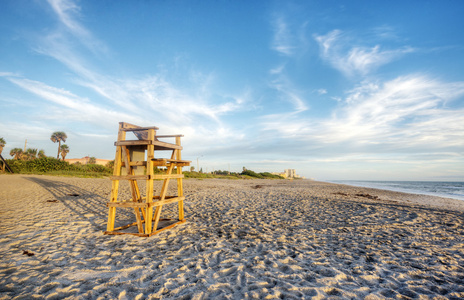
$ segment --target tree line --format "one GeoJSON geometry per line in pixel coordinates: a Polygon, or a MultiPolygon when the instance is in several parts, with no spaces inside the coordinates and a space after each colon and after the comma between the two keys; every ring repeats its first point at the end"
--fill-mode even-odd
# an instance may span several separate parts
{"type": "MultiPolygon", "coordinates": [[[[12,148],[9,154],[16,160],[31,160],[39,158],[45,158],[46,156],[44,150],[39,150],[35,148],[29,148],[24,150],[20,148],[12,148]]],[[[65,160],[66,155],[70,152],[69,146],[65,144],[61,144],[61,142],[66,142],[67,136],[65,132],[61,131],[57,131],[52,133],[50,140],[55,143],[58,143],[57,159],[60,159],[60,153],[61,155],[61,159],[65,160]]],[[[2,136],[0,139],[0,154],[1,154],[6,143],[5,139],[2,136]]]]}

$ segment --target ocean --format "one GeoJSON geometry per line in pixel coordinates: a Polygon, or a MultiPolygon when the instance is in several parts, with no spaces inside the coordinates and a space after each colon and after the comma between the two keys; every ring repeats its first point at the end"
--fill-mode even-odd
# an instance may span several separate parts
{"type": "Polygon", "coordinates": [[[354,186],[383,189],[386,190],[410,193],[437,196],[451,198],[460,200],[464,200],[464,182],[446,182],[424,181],[367,181],[345,180],[330,181],[330,182],[345,184],[354,186]]]}

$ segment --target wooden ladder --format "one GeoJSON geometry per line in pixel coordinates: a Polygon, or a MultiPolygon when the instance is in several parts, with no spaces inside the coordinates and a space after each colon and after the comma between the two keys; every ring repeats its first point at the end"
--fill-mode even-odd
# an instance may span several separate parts
{"type": "Polygon", "coordinates": [[[156,136],[157,127],[142,127],[128,123],[122,122],[119,124],[118,139],[115,143],[116,151],[113,174],[110,178],[112,182],[110,201],[106,204],[109,208],[107,228],[104,234],[130,234],[138,236],[147,237],[185,222],[183,202],[184,201],[182,179],[182,167],[190,165],[190,161],[181,160],[181,135],[170,135],[156,136]],[[174,223],[162,228],[158,228],[163,205],[178,202],[178,220],[174,223]],[[116,208],[133,208],[136,222],[115,228],[116,208]],[[128,180],[131,194],[131,199],[118,200],[120,180],[128,180]],[[177,196],[167,195],[170,179],[177,179],[177,196]],[[155,151],[172,151],[170,158],[155,158],[155,151]],[[163,183],[158,195],[154,195],[154,180],[162,179],[163,183]],[[146,180],[146,185],[145,197],[141,195],[137,180],[146,180]],[[138,140],[126,140],[126,132],[133,132],[138,140]],[[156,167],[166,167],[166,171],[161,174],[155,174],[156,167]],[[175,144],[162,141],[158,138],[175,138],[175,144]],[[121,231],[137,225],[137,232],[127,232],[121,231]]]}

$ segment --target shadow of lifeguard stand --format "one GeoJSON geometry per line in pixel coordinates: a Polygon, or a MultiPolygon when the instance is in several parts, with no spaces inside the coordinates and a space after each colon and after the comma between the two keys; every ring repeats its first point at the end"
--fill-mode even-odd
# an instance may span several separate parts
{"type": "Polygon", "coordinates": [[[151,236],[164,230],[169,229],[181,223],[185,222],[183,202],[184,201],[182,179],[182,167],[190,165],[190,161],[181,160],[181,135],[156,135],[157,127],[142,127],[128,123],[123,122],[119,123],[118,139],[115,143],[116,153],[113,174],[110,178],[112,183],[110,202],[106,203],[109,208],[107,228],[106,234],[130,234],[145,237],[151,236]],[[176,202],[178,206],[178,220],[168,226],[159,229],[162,206],[176,202]],[[135,222],[115,228],[116,211],[121,208],[133,209],[135,216],[135,222]],[[129,182],[131,199],[118,200],[120,180],[125,180],[129,182]],[[167,195],[170,179],[177,179],[177,195],[167,195]],[[137,180],[146,180],[146,195],[142,197],[137,180]],[[163,182],[158,194],[155,196],[154,185],[154,180],[162,180],[163,182]],[[131,140],[126,139],[126,132],[132,132],[137,139],[131,140]],[[160,174],[154,172],[157,167],[165,167],[165,172],[160,174]],[[176,143],[169,143],[159,139],[174,138],[176,143]],[[128,227],[137,226],[137,232],[127,232],[128,227]],[[169,158],[154,157],[167,151],[169,158]]]}

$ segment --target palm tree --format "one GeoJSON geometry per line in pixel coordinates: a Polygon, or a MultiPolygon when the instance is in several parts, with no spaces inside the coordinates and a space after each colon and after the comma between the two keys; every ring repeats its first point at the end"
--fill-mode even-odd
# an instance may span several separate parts
{"type": "Polygon", "coordinates": [[[65,144],[64,144],[60,147],[62,159],[65,160],[65,158],[67,154],[70,151],[68,146],[65,144]]]}
{"type": "Polygon", "coordinates": [[[14,159],[18,160],[19,159],[22,157],[23,151],[21,148],[12,148],[10,152],[10,156],[14,156],[14,159]]]}
{"type": "Polygon", "coordinates": [[[40,151],[39,149],[37,156],[38,154],[38,158],[45,158],[46,157],[45,153],[43,149],[41,149],[40,151]]]}
{"type": "Polygon", "coordinates": [[[38,149],[28,148],[24,154],[25,154],[25,159],[27,160],[31,160],[36,159],[38,151],[38,149]]]}
{"type": "Polygon", "coordinates": [[[59,143],[58,147],[57,158],[58,160],[59,158],[61,147],[61,141],[66,142],[67,137],[66,133],[61,131],[57,131],[52,134],[50,140],[55,143],[57,142],[59,143]]]}
{"type": "Polygon", "coordinates": [[[2,152],[4,147],[6,144],[6,142],[3,137],[1,138],[0,139],[0,156],[2,152]]]}

